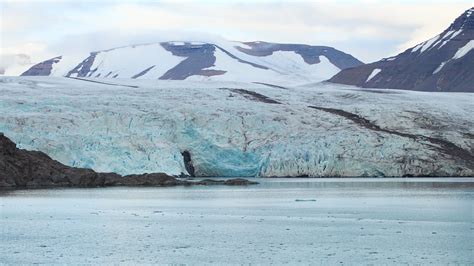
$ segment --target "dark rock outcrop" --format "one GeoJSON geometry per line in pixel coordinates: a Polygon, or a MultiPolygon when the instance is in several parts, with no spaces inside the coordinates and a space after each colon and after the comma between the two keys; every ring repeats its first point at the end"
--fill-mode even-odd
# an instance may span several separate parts
{"type": "Polygon", "coordinates": [[[152,186],[165,187],[183,185],[187,185],[188,182],[180,180],[172,176],[167,175],[163,173],[149,173],[151,174],[130,175],[124,176],[116,175],[109,175],[105,180],[104,186],[152,186]]]}
{"type": "Polygon", "coordinates": [[[216,75],[221,75],[225,73],[225,71],[210,71],[205,69],[213,66],[216,60],[214,55],[215,47],[211,44],[194,44],[186,43],[182,45],[175,45],[172,43],[167,43],[165,42],[160,44],[162,47],[176,56],[185,57],[185,59],[174,67],[170,69],[159,78],[162,80],[183,80],[193,75],[211,76],[216,75]]]}
{"type": "Polygon", "coordinates": [[[97,68],[93,70],[91,70],[91,68],[94,62],[95,58],[98,53],[99,52],[91,52],[89,56],[67,74],[66,77],[91,77],[97,70],[97,68]]]}
{"type": "Polygon", "coordinates": [[[258,182],[252,181],[247,180],[247,179],[236,178],[234,179],[219,180],[209,179],[205,179],[193,182],[192,183],[192,184],[199,185],[219,185],[238,186],[244,186],[258,184],[258,182]]]}
{"type": "Polygon", "coordinates": [[[245,179],[237,178],[235,179],[229,179],[224,181],[223,183],[224,185],[235,186],[249,185],[258,184],[258,182],[252,181],[245,179]]]}
{"type": "Polygon", "coordinates": [[[149,72],[149,71],[155,67],[155,65],[151,66],[148,68],[138,73],[131,77],[133,79],[135,79],[144,75],[149,72]]]}
{"type": "Polygon", "coordinates": [[[53,67],[53,64],[58,63],[62,58],[62,56],[58,56],[45,61],[39,63],[33,66],[23,73],[22,72],[21,76],[46,76],[50,75],[53,67]]]}
{"type": "Polygon", "coordinates": [[[195,170],[192,162],[191,155],[189,151],[183,151],[182,154],[185,167],[186,170],[191,177],[194,177],[195,175],[195,170]]]}
{"type": "Polygon", "coordinates": [[[407,90],[455,92],[474,92],[474,49],[468,50],[473,45],[474,35],[474,8],[470,8],[459,17],[443,32],[434,38],[409,49],[398,55],[369,64],[343,70],[331,78],[329,82],[351,85],[367,88],[383,88],[407,90]],[[458,55],[462,48],[466,53],[462,56],[458,55]]]}
{"type": "Polygon", "coordinates": [[[362,65],[363,63],[354,57],[331,47],[325,46],[315,46],[300,44],[287,44],[271,43],[259,41],[260,42],[245,42],[244,44],[248,45],[250,49],[239,47],[235,47],[240,51],[253,56],[268,56],[278,51],[292,51],[300,55],[307,64],[315,64],[320,63],[319,56],[325,56],[329,61],[340,69],[344,69],[362,65]]]}
{"type": "Polygon", "coordinates": [[[281,103],[257,92],[243,89],[228,89],[231,91],[237,93],[241,95],[247,99],[254,101],[265,103],[274,104],[281,104],[281,103]]]}
{"type": "Polygon", "coordinates": [[[16,144],[2,134],[0,134],[0,187],[26,187],[59,186],[73,186],[86,187],[103,186],[106,178],[119,176],[114,174],[97,173],[89,169],[74,168],[66,166],[52,159],[44,153],[36,151],[28,151],[16,148],[16,144]]]}
{"type": "Polygon", "coordinates": [[[99,173],[89,169],[69,167],[62,164],[54,160],[44,153],[37,151],[29,151],[17,148],[15,143],[1,133],[0,134],[0,188],[30,188],[53,187],[94,187],[117,186],[151,186],[164,187],[184,185],[247,185],[256,183],[243,179],[196,181],[181,180],[163,173],[155,173],[123,176],[113,173],[99,173]]]}

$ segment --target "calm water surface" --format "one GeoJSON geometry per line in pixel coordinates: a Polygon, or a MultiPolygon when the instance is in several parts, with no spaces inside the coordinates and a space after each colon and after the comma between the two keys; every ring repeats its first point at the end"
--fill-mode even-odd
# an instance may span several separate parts
{"type": "Polygon", "coordinates": [[[362,264],[429,264],[474,264],[474,179],[447,179],[258,179],[261,184],[247,187],[224,187],[128,188],[26,190],[0,192],[0,264],[53,264],[109,264],[114,263],[131,264],[144,263],[231,264],[249,263],[264,264],[362,264]]]}

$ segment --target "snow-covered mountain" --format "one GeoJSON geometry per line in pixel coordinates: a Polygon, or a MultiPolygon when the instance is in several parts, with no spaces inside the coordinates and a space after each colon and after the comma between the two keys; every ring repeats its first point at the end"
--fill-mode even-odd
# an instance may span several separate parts
{"type": "Polygon", "coordinates": [[[191,164],[197,176],[378,176],[474,176],[474,116],[474,93],[447,93],[360,89],[356,87],[325,83],[296,87],[291,86],[279,87],[262,84],[235,82],[208,82],[96,78],[73,79],[50,77],[0,77],[0,130],[22,148],[42,151],[64,164],[71,166],[91,168],[97,171],[124,174],[163,172],[170,174],[192,173],[191,164]]]}
{"type": "Polygon", "coordinates": [[[52,76],[110,78],[152,79],[171,80],[222,80],[255,82],[303,83],[316,82],[328,79],[342,69],[363,64],[352,56],[331,47],[323,46],[314,46],[299,44],[279,44],[263,42],[249,42],[245,43],[225,41],[206,42],[172,41],[128,46],[90,53],[89,56],[73,58],[67,55],[58,56],[35,65],[23,73],[22,76],[52,76]]]}
{"type": "Polygon", "coordinates": [[[431,39],[411,48],[396,56],[388,58],[369,64],[343,70],[329,80],[331,82],[352,85],[369,88],[385,88],[427,91],[464,92],[474,92],[474,7],[467,10],[450,25],[445,31],[431,39]]]}

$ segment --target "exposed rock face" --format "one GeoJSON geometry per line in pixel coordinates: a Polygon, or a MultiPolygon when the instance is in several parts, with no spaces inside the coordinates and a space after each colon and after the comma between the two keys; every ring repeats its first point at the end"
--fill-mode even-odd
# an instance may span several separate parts
{"type": "MultiPolygon", "coordinates": [[[[154,65],[150,67],[131,77],[133,79],[135,79],[146,74],[147,73],[156,66],[154,65]]],[[[100,77],[100,72],[99,74],[95,77],[100,77]]]]}
{"type": "Polygon", "coordinates": [[[189,151],[183,151],[182,153],[183,159],[185,166],[185,168],[188,173],[191,177],[194,177],[195,175],[195,171],[194,167],[192,163],[191,155],[189,151]]]}
{"type": "Polygon", "coordinates": [[[240,47],[236,47],[239,51],[255,56],[267,56],[279,51],[292,51],[300,55],[307,64],[315,64],[320,63],[319,56],[323,56],[327,57],[329,61],[340,69],[344,69],[362,65],[363,63],[354,57],[331,47],[323,46],[315,46],[300,44],[283,44],[263,42],[245,42],[245,44],[251,47],[250,49],[240,47]]]}
{"type": "Polygon", "coordinates": [[[154,186],[163,187],[183,185],[187,185],[187,182],[179,180],[177,178],[167,175],[163,173],[153,173],[149,174],[133,175],[122,176],[114,174],[108,175],[105,181],[104,186],[154,186]]]}
{"type": "Polygon", "coordinates": [[[183,185],[248,185],[257,183],[242,179],[234,179],[223,181],[214,180],[200,181],[193,182],[180,180],[174,177],[161,173],[155,173],[147,174],[122,176],[114,173],[98,173],[90,169],[69,167],[62,164],[52,159],[44,153],[37,151],[28,151],[17,148],[15,143],[0,133],[0,187],[15,188],[63,187],[92,187],[115,186],[154,186],[163,187],[183,185]]]}
{"type": "Polygon", "coordinates": [[[67,77],[91,77],[97,69],[91,70],[91,68],[94,62],[97,52],[92,52],[88,57],[73,69],[72,70],[68,72],[67,77]]]}
{"type": "Polygon", "coordinates": [[[172,45],[168,43],[161,43],[161,46],[174,55],[182,57],[186,57],[187,58],[161,76],[159,79],[166,80],[183,80],[190,76],[195,75],[211,76],[224,74],[226,71],[210,71],[205,69],[213,66],[216,60],[214,53],[215,48],[214,45],[208,44],[202,44],[194,45],[186,42],[184,45],[172,45]]]}
{"type": "Polygon", "coordinates": [[[97,173],[89,169],[74,168],[68,167],[52,159],[44,153],[36,151],[29,151],[18,149],[14,143],[2,134],[0,134],[0,187],[29,187],[52,186],[81,186],[88,187],[104,185],[105,179],[111,176],[115,177],[115,174],[103,174],[97,173]]]}
{"type": "Polygon", "coordinates": [[[223,70],[214,70],[206,69],[214,66],[216,61],[215,52],[218,49],[242,63],[251,65],[251,66],[263,69],[269,69],[263,66],[246,61],[236,57],[224,49],[214,44],[207,43],[197,44],[186,42],[181,45],[174,45],[173,43],[163,42],[160,43],[162,47],[176,56],[184,57],[187,58],[162,75],[159,79],[164,80],[183,80],[191,76],[208,76],[206,77],[222,75],[227,72],[223,70]]]}
{"type": "Polygon", "coordinates": [[[223,184],[225,185],[236,186],[247,185],[258,184],[257,182],[246,180],[248,179],[235,178],[237,179],[233,179],[225,180],[223,184]]]}
{"type": "Polygon", "coordinates": [[[397,56],[383,59],[373,63],[343,70],[330,79],[329,82],[358,86],[366,88],[383,88],[424,91],[463,92],[474,92],[474,8],[470,8],[459,17],[443,33],[431,39],[405,51],[397,56]]]}
{"type": "Polygon", "coordinates": [[[204,179],[199,181],[193,182],[193,184],[200,185],[219,185],[238,186],[245,186],[249,185],[258,184],[258,182],[250,181],[246,179],[236,178],[234,179],[220,180],[208,179],[204,179]]]}
{"type": "Polygon", "coordinates": [[[23,76],[47,76],[51,74],[51,71],[53,67],[53,64],[58,63],[62,58],[62,56],[59,56],[39,63],[33,66],[29,69],[20,75],[23,76]]]}

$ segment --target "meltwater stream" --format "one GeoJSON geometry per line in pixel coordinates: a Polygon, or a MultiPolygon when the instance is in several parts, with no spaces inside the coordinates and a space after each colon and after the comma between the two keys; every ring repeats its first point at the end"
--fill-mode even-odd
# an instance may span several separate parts
{"type": "Polygon", "coordinates": [[[419,264],[474,264],[474,221],[474,179],[464,178],[419,179],[259,179],[260,185],[245,187],[224,187],[125,188],[65,189],[0,191],[0,264],[56,264],[141,263],[232,264],[250,263],[263,264],[337,264],[341,263],[358,264],[362,263],[385,264],[400,263],[419,264]]]}

